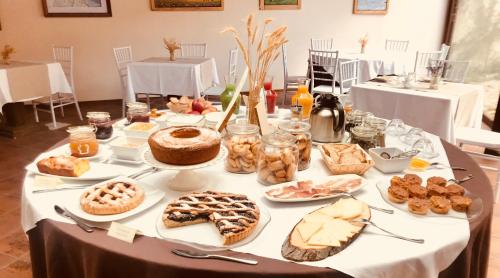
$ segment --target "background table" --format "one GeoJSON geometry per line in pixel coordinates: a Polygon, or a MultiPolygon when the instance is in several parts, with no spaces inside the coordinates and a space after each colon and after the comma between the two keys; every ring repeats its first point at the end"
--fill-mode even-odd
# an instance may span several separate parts
{"type": "MultiPolygon", "coordinates": [[[[187,248],[178,244],[144,236],[137,237],[133,245],[112,239],[106,236],[104,231],[98,230],[91,234],[86,233],[74,225],[51,220],[43,220],[28,232],[34,277],[78,277],[84,273],[89,277],[106,277],[123,275],[127,277],[191,277],[197,275],[207,277],[350,277],[344,273],[330,269],[313,267],[229,251],[220,252],[227,255],[234,255],[244,258],[253,258],[258,260],[259,264],[255,266],[244,265],[221,261],[205,260],[196,261],[175,256],[169,252],[173,248],[187,248]]],[[[474,174],[474,179],[465,183],[465,187],[483,200],[484,209],[481,215],[469,223],[471,233],[468,245],[453,263],[441,273],[439,277],[485,277],[489,252],[490,230],[493,203],[492,192],[487,178],[475,162],[464,153],[452,145],[443,143],[452,165],[468,168],[468,173],[459,172],[460,176],[470,173],[474,174]]],[[[366,250],[367,256],[378,256],[387,250],[366,250]]],[[[356,263],[363,264],[362,258],[352,258],[356,263]]],[[[274,238],[281,244],[283,238],[274,238]]],[[[408,269],[409,273],[415,269],[408,269]]]]}
{"type": "Polygon", "coordinates": [[[410,71],[414,71],[410,67],[412,56],[405,52],[389,52],[385,51],[362,53],[351,51],[340,51],[339,56],[339,61],[340,63],[356,59],[360,60],[359,77],[358,83],[362,83],[372,79],[380,75],[401,75],[410,71]]]}
{"type": "Polygon", "coordinates": [[[219,84],[219,79],[215,59],[213,58],[178,58],[174,61],[170,61],[169,58],[149,58],[143,61],[132,63],[128,65],[128,100],[135,100],[135,93],[155,93],[165,95],[172,95],[187,96],[195,98],[199,98],[204,91],[215,84],[219,84]]]}
{"type": "Polygon", "coordinates": [[[454,126],[480,128],[482,119],[484,98],[484,89],[479,85],[444,82],[437,91],[428,89],[429,83],[417,83],[416,89],[405,89],[389,84],[369,82],[364,84],[354,85],[350,91],[354,109],[373,112],[375,116],[389,119],[400,118],[408,125],[419,127],[428,132],[434,134],[451,143],[455,143],[454,126]]]}

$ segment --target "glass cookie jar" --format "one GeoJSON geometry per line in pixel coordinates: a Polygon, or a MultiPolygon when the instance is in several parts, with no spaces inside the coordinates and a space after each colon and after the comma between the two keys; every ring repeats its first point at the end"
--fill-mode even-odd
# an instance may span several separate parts
{"type": "Polygon", "coordinates": [[[82,157],[90,157],[94,156],[98,153],[99,145],[95,133],[95,128],[91,126],[78,126],[74,127],[69,127],[67,130],[70,135],[69,139],[70,143],[69,143],[71,154],[72,156],[81,158],[82,157]]]}
{"type": "Polygon", "coordinates": [[[276,184],[295,180],[298,166],[299,154],[298,148],[296,142],[296,137],[290,134],[283,132],[276,132],[262,137],[263,144],[261,145],[258,156],[257,173],[258,181],[263,184],[268,185],[276,184]]]}
{"type": "Polygon", "coordinates": [[[296,143],[298,148],[299,154],[298,170],[300,171],[308,169],[310,165],[311,160],[312,140],[310,130],[310,124],[304,122],[296,121],[290,121],[279,124],[279,129],[287,132],[296,137],[296,143]]]}
{"type": "Polygon", "coordinates": [[[113,133],[113,130],[110,113],[106,112],[88,112],[87,115],[89,125],[95,127],[95,132],[97,140],[98,139],[103,140],[111,138],[111,137],[113,133]]]}
{"type": "Polygon", "coordinates": [[[377,129],[371,127],[369,126],[362,125],[358,126],[355,126],[355,127],[351,129],[351,143],[353,144],[357,144],[363,149],[367,152],[370,148],[374,148],[378,146],[378,138],[377,133],[378,135],[377,129]]]}
{"type": "Polygon", "coordinates": [[[259,131],[259,127],[256,125],[244,123],[245,124],[236,124],[228,125],[226,129],[225,144],[228,150],[228,155],[225,161],[225,170],[232,173],[252,173],[256,171],[257,165],[257,157],[261,142],[259,131]]]}

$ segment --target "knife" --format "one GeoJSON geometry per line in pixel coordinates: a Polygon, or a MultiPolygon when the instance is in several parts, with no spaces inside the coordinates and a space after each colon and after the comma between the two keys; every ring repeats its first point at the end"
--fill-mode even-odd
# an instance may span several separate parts
{"type": "Polygon", "coordinates": [[[94,230],[88,225],[72,215],[65,209],[64,209],[57,205],[55,205],[54,208],[57,213],[62,216],[68,218],[72,220],[81,228],[85,231],[89,233],[92,233],[94,230]]]}
{"type": "Polygon", "coordinates": [[[216,259],[234,262],[252,265],[254,265],[258,264],[258,261],[246,259],[242,259],[233,257],[219,255],[202,253],[194,251],[183,250],[177,249],[173,249],[171,252],[179,256],[190,258],[199,259],[216,259]]]}

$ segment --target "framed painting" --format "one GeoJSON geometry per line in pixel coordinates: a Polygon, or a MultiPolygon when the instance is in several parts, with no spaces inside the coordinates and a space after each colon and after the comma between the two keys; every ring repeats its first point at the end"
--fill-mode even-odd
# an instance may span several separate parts
{"type": "Polygon", "coordinates": [[[384,15],[388,13],[389,0],[354,0],[353,13],[356,14],[365,14],[380,15],[384,15]]]}
{"type": "Polygon", "coordinates": [[[259,6],[261,10],[286,10],[297,9],[301,9],[301,4],[302,0],[259,0],[259,6]]]}
{"type": "Polygon", "coordinates": [[[42,0],[44,12],[45,17],[112,17],[111,5],[110,0],[42,0]]]}
{"type": "Polygon", "coordinates": [[[151,6],[152,11],[220,11],[224,10],[224,0],[150,0],[151,6]]]}

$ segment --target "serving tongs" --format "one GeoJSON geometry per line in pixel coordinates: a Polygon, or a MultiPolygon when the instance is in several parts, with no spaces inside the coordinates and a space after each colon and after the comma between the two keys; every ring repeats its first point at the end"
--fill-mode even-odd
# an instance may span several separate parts
{"type": "Polygon", "coordinates": [[[370,225],[375,227],[384,232],[388,234],[388,236],[404,240],[416,243],[422,244],[424,243],[424,239],[417,239],[405,237],[394,233],[389,231],[385,229],[380,227],[370,220],[368,219],[352,219],[354,220],[350,220],[350,222],[359,223],[370,225]]]}
{"type": "Polygon", "coordinates": [[[237,258],[233,257],[204,253],[195,251],[191,251],[178,249],[173,249],[170,251],[176,255],[188,258],[197,259],[215,259],[228,261],[240,263],[245,264],[254,265],[258,264],[258,261],[254,260],[237,258]]]}
{"type": "MultiPolygon", "coordinates": [[[[43,193],[60,191],[73,190],[86,188],[90,186],[91,185],[79,185],[77,186],[73,186],[58,188],[42,189],[38,190],[34,190],[31,192],[35,194],[38,193],[43,193]]],[[[136,179],[147,174],[157,173],[160,169],[156,167],[150,167],[133,174],[132,174],[126,177],[133,179],[136,179]]]]}
{"type": "Polygon", "coordinates": [[[393,156],[392,157],[389,153],[385,152],[380,153],[380,156],[385,159],[394,159],[411,157],[415,156],[420,152],[417,150],[411,150],[409,151],[403,152],[397,155],[393,156]]]}
{"type": "Polygon", "coordinates": [[[463,178],[458,180],[453,178],[448,180],[448,182],[452,182],[457,184],[461,184],[473,178],[473,176],[474,175],[470,174],[469,175],[463,178]]]}

